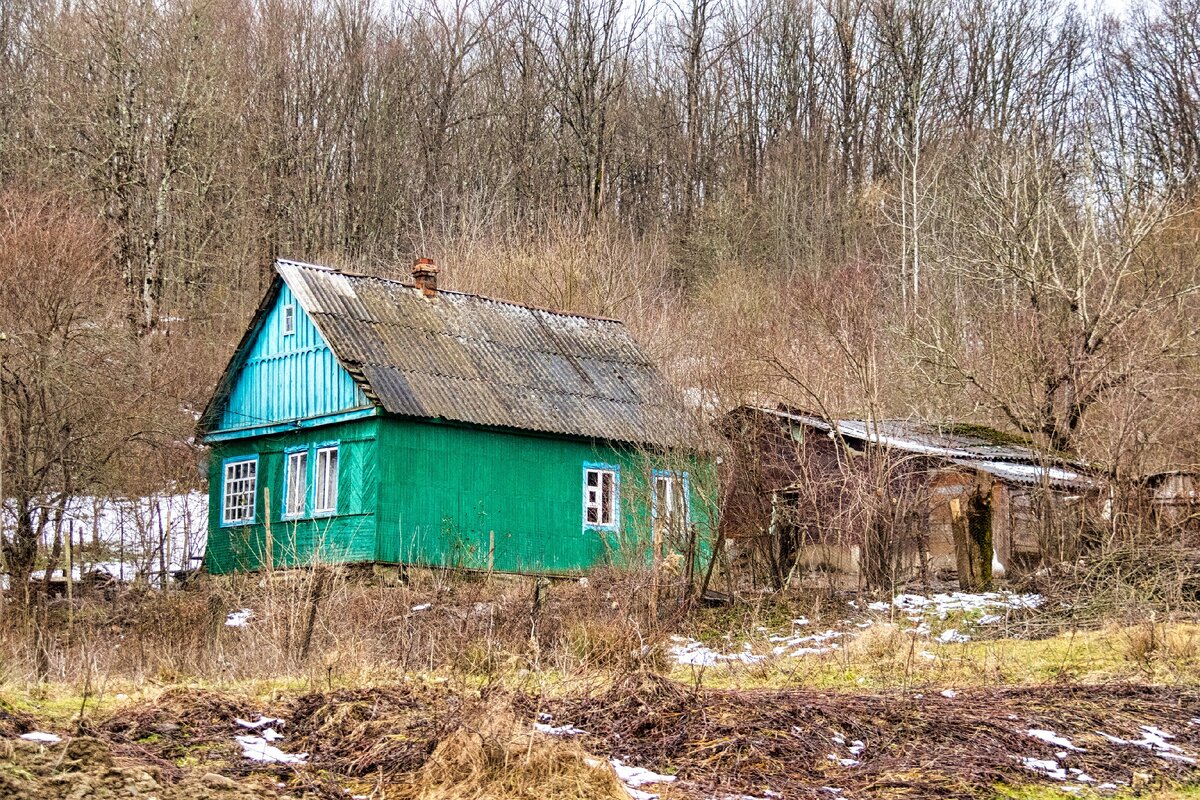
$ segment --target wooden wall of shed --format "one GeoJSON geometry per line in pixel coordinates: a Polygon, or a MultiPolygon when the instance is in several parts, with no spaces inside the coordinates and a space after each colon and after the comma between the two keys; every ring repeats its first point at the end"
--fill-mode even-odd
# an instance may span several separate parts
{"type": "MultiPolygon", "coordinates": [[[[744,552],[769,545],[782,529],[771,532],[773,495],[786,487],[797,487],[785,495],[793,531],[800,529],[803,549],[798,558],[801,573],[807,571],[823,582],[840,585],[862,584],[863,553],[862,530],[844,530],[828,525],[818,506],[835,507],[863,488],[856,481],[868,463],[860,453],[845,461],[847,454],[822,431],[795,424],[791,433],[778,417],[747,414],[737,419],[737,427],[727,430],[732,450],[722,467],[723,493],[721,523],[727,537],[744,552]]],[[[913,542],[897,556],[901,578],[952,578],[959,569],[950,500],[958,499],[964,510],[973,496],[983,497],[990,513],[991,559],[987,567],[997,576],[1017,577],[1034,571],[1046,561],[1073,558],[1089,511],[1086,500],[1061,491],[1008,483],[969,467],[946,466],[942,462],[901,455],[896,477],[900,482],[925,481],[929,492],[927,535],[922,547],[913,542]]]]}
{"type": "Polygon", "coordinates": [[[1176,527],[1200,528],[1200,476],[1186,473],[1165,475],[1154,487],[1151,496],[1152,511],[1156,522],[1161,526],[1176,527]]]}
{"type": "Polygon", "coordinates": [[[981,480],[976,470],[963,469],[942,469],[933,474],[930,483],[930,528],[927,569],[932,577],[944,578],[957,571],[958,567],[951,500],[958,500],[963,508],[971,496],[978,492],[991,492],[987,482],[981,480]]]}

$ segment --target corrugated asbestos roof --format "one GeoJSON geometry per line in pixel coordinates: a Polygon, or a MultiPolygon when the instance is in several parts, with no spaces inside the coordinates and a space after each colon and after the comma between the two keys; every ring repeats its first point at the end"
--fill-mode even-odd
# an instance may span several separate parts
{"type": "Polygon", "coordinates": [[[414,286],[393,280],[350,274],[310,264],[281,260],[275,266],[338,358],[372,400],[389,413],[665,447],[685,444],[687,427],[682,412],[670,404],[671,390],[620,321],[555,312],[441,289],[430,299],[414,286]]]}
{"type": "Polygon", "coordinates": [[[1028,485],[1048,484],[1059,488],[1084,491],[1099,488],[1099,482],[1086,474],[1083,465],[1056,457],[1027,446],[999,443],[984,436],[967,433],[964,426],[939,426],[926,422],[902,420],[865,421],[861,420],[839,420],[832,422],[815,416],[768,408],[755,408],[756,411],[833,434],[834,425],[843,437],[919,455],[942,459],[987,473],[1007,482],[1028,485]]]}

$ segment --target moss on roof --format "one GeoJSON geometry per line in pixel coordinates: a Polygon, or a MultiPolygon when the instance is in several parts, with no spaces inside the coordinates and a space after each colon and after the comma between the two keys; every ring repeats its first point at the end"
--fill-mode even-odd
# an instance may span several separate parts
{"type": "Polygon", "coordinates": [[[1035,447],[1032,439],[1025,435],[1004,431],[988,426],[972,423],[945,423],[938,427],[945,434],[964,437],[976,438],[996,446],[1010,446],[1035,447]]]}

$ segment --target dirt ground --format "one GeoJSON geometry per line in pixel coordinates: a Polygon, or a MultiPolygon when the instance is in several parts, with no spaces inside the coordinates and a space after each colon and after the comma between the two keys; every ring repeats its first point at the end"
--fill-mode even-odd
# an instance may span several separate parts
{"type": "Polygon", "coordinates": [[[56,744],[46,745],[30,741],[7,739],[0,742],[0,796],[8,800],[83,800],[87,798],[137,798],[141,800],[239,800],[275,796],[272,790],[258,782],[245,781],[240,783],[220,774],[201,769],[165,771],[151,763],[133,757],[117,758],[108,742],[90,737],[73,737],[56,744]]]}
{"type": "Polygon", "coordinates": [[[232,800],[246,798],[626,798],[630,797],[693,798],[994,798],[1005,792],[1053,791],[1030,796],[1136,796],[1196,782],[1200,739],[1200,689],[1118,685],[988,689],[927,694],[701,689],[647,674],[628,677],[602,691],[547,698],[501,690],[463,691],[421,684],[261,698],[177,689],[67,730],[12,711],[0,716],[0,797],[18,800],[109,798],[232,800]],[[305,764],[262,763],[247,759],[235,737],[263,731],[242,726],[269,717],[281,752],[305,755],[305,764]],[[622,783],[613,761],[622,769],[649,769],[657,783],[622,783]],[[18,738],[33,729],[56,732],[64,741],[44,744],[18,738]]]}

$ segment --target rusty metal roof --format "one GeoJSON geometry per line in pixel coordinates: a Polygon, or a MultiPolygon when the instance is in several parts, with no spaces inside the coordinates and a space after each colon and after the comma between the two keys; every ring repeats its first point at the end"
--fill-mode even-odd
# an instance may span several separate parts
{"type": "Polygon", "coordinates": [[[430,299],[411,284],[280,259],[275,266],[340,361],[371,400],[392,414],[667,447],[683,444],[687,427],[681,410],[670,402],[671,390],[620,321],[557,312],[441,289],[430,299]]]}
{"type": "Polygon", "coordinates": [[[919,456],[935,458],[988,473],[1008,483],[1031,485],[1048,484],[1057,488],[1084,491],[1099,488],[1099,482],[1081,462],[1043,451],[1015,441],[1013,437],[979,426],[948,423],[938,424],[917,420],[863,420],[847,419],[830,421],[818,416],[778,408],[752,407],[753,411],[819,430],[832,436],[834,429],[844,438],[919,456]]]}

